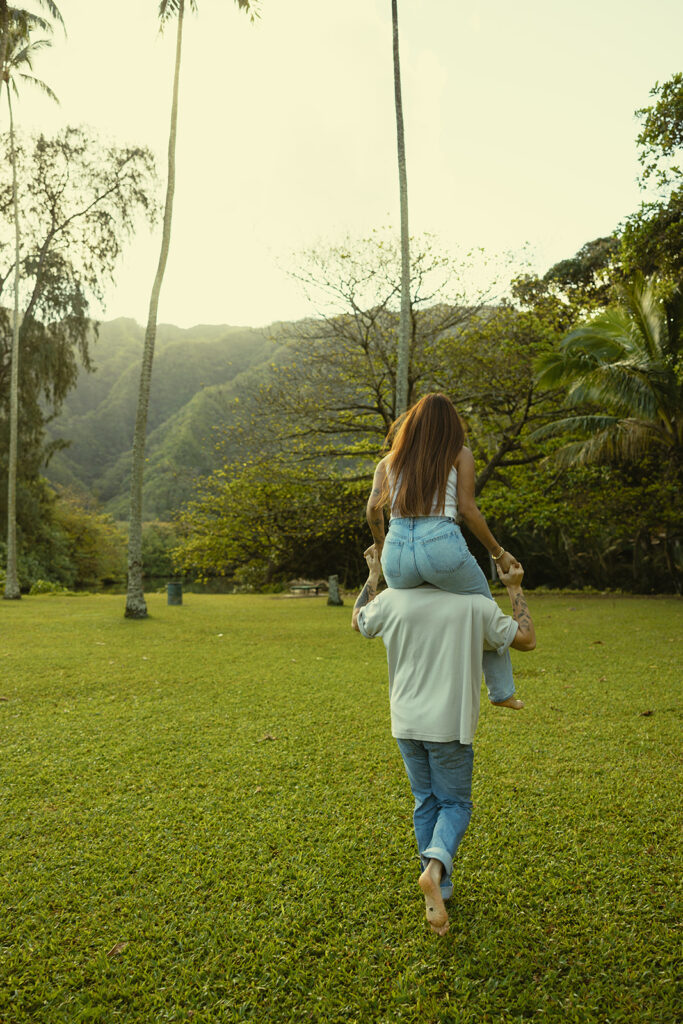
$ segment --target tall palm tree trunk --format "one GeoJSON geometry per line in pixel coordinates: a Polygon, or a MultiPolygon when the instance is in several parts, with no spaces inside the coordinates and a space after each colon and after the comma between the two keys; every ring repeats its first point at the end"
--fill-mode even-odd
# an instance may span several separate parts
{"type": "Polygon", "coordinates": [[[15,224],[15,258],[13,336],[12,345],[10,387],[10,432],[8,476],[7,560],[4,599],[17,600],[21,597],[17,571],[16,504],[17,457],[18,449],[18,400],[20,323],[19,318],[20,242],[20,235],[14,127],[10,88],[7,82],[7,95],[9,111],[13,209],[15,224]]]}
{"type": "Polygon", "coordinates": [[[147,618],[147,606],[144,597],[142,555],[142,501],[146,432],[159,298],[169,250],[175,182],[175,156],[177,125],[178,97],[184,6],[184,0],[179,1],[174,81],[168,151],[168,173],[161,248],[158,266],[151,295],[143,354],[133,446],[128,557],[128,583],[125,616],[131,618],[147,618]]]}
{"type": "Polygon", "coordinates": [[[408,216],[408,197],[404,131],[400,72],[397,0],[392,0],[393,52],[395,105],[396,116],[400,204],[401,238],[401,300],[397,352],[397,364],[395,410],[396,417],[406,411],[408,405],[411,326],[412,322],[410,288],[410,262],[408,216]]]}
{"type": "MultiPolygon", "coordinates": [[[[7,0],[0,0],[0,95],[1,93],[3,84],[9,33],[9,8],[7,0]]],[[[7,87],[9,92],[9,84],[7,87]]]]}

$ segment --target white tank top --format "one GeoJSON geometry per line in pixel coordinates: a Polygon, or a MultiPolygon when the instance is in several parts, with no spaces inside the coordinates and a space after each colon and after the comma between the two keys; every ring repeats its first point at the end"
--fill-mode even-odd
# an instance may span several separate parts
{"type": "MultiPolygon", "coordinates": [[[[443,512],[437,510],[438,495],[435,494],[432,506],[432,510],[428,516],[444,516],[453,518],[457,518],[457,471],[454,465],[450,471],[447,480],[443,512]]],[[[401,516],[395,509],[393,496],[397,489],[394,483],[391,469],[388,472],[390,491],[392,496],[391,509],[391,516],[397,518],[401,516]]]]}

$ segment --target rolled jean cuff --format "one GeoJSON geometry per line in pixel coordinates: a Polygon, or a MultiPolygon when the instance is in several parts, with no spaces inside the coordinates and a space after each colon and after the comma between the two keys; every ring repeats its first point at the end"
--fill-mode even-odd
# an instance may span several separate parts
{"type": "Polygon", "coordinates": [[[420,853],[425,864],[431,859],[439,860],[442,864],[444,869],[443,873],[450,878],[453,870],[453,860],[450,854],[443,848],[431,846],[420,853]]]}
{"type": "Polygon", "coordinates": [[[515,692],[514,685],[512,689],[506,696],[501,697],[496,695],[495,701],[493,698],[489,697],[491,703],[501,703],[509,699],[514,696],[515,692]]]}

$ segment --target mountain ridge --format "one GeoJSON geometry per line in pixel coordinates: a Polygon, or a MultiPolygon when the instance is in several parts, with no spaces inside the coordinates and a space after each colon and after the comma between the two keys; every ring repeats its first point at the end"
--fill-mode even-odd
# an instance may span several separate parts
{"type": "MultiPolygon", "coordinates": [[[[209,434],[212,428],[224,422],[245,373],[261,374],[277,349],[270,332],[276,330],[281,339],[283,323],[264,329],[226,325],[199,325],[187,329],[165,324],[158,325],[149,409],[143,506],[145,518],[167,519],[191,495],[194,481],[220,464],[209,434]]],[[[94,495],[117,520],[127,517],[131,454],[144,335],[143,327],[131,318],[121,317],[100,323],[97,337],[90,343],[94,373],[81,369],[75,388],[68,395],[60,412],[48,425],[49,440],[65,439],[69,445],[54,455],[45,470],[46,479],[54,485],[94,495]]]]}

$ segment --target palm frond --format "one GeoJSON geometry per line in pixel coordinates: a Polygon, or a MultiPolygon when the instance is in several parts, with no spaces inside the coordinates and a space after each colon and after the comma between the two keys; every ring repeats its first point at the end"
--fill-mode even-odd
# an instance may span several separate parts
{"type": "Polygon", "coordinates": [[[583,462],[633,460],[654,444],[665,446],[675,458],[680,458],[683,411],[683,362],[681,355],[683,332],[683,295],[678,291],[668,298],[655,278],[639,278],[617,289],[618,302],[590,321],[567,334],[556,351],[543,357],[536,365],[537,381],[544,386],[566,386],[568,404],[575,407],[597,406],[600,411],[595,415],[566,417],[536,434],[533,438],[556,437],[568,431],[586,434],[586,440],[563,446],[558,457],[565,464],[573,459],[583,462]]]}
{"type": "MultiPolygon", "coordinates": [[[[158,14],[160,22],[162,28],[169,21],[178,16],[181,4],[181,0],[160,0],[158,14]]],[[[185,8],[195,13],[197,12],[197,0],[185,0],[185,8]]]]}
{"type": "Polygon", "coordinates": [[[531,436],[537,438],[559,436],[563,433],[582,433],[588,435],[584,440],[577,440],[567,443],[553,453],[552,458],[558,465],[565,468],[571,465],[612,464],[616,462],[637,462],[649,451],[666,443],[654,424],[639,420],[592,416],[567,418],[540,429],[531,436]]]}
{"type": "MultiPolygon", "coordinates": [[[[181,0],[159,0],[158,16],[162,30],[168,21],[178,16],[181,0]]],[[[252,22],[259,16],[259,0],[234,0],[238,8],[248,13],[252,22]]],[[[193,13],[197,13],[197,0],[186,0],[186,5],[193,13]]]]}
{"type": "Polygon", "coordinates": [[[553,387],[576,380],[592,370],[595,364],[591,358],[583,352],[579,351],[569,354],[559,351],[542,355],[535,363],[536,381],[543,387],[553,387]]]}
{"type": "MultiPolygon", "coordinates": [[[[19,77],[25,82],[30,84],[58,104],[60,103],[59,99],[50,87],[44,82],[34,76],[23,73],[19,73],[19,77]]],[[[15,94],[16,92],[16,85],[15,87],[15,94]]]]}
{"type": "Polygon", "coordinates": [[[637,337],[638,344],[645,349],[652,359],[661,354],[663,337],[666,331],[666,320],[663,302],[659,295],[656,277],[645,279],[641,275],[637,275],[634,281],[629,286],[622,286],[618,293],[624,309],[628,311],[632,321],[632,334],[637,337]]]}
{"type": "Polygon", "coordinates": [[[9,33],[15,33],[16,32],[25,35],[37,29],[50,33],[55,29],[49,20],[24,9],[12,8],[9,12],[9,33]]]}
{"type": "Polygon", "coordinates": [[[589,434],[615,428],[618,422],[617,417],[606,415],[588,414],[567,417],[545,424],[533,431],[530,437],[534,441],[563,436],[569,434],[589,434]]]}
{"type": "Polygon", "coordinates": [[[590,403],[603,407],[615,415],[642,418],[651,418],[655,417],[662,398],[653,374],[647,374],[622,363],[610,366],[603,366],[585,375],[570,388],[568,394],[570,403],[575,406],[590,403]]]}
{"type": "Polygon", "coordinates": [[[56,22],[61,24],[64,29],[64,23],[63,18],[56,3],[52,0],[36,0],[37,3],[48,12],[49,16],[56,22]]]}
{"type": "Polygon", "coordinates": [[[8,53],[6,62],[9,67],[25,64],[32,69],[32,59],[34,53],[44,48],[52,45],[50,40],[47,39],[31,40],[22,49],[10,54],[8,49],[8,53]]]}
{"type": "Polygon", "coordinates": [[[607,362],[622,358],[626,352],[633,352],[634,342],[632,334],[632,322],[627,312],[623,308],[615,307],[604,311],[587,324],[574,329],[566,335],[561,344],[561,349],[568,354],[576,353],[582,351],[596,362],[607,362]]]}
{"type": "Polygon", "coordinates": [[[27,74],[24,69],[33,70],[33,58],[35,54],[46,47],[51,46],[51,39],[31,39],[27,23],[15,21],[10,27],[7,42],[7,49],[5,61],[5,77],[8,86],[17,97],[19,95],[18,86],[18,81],[29,84],[43,92],[47,96],[55,101],[59,102],[58,98],[49,86],[32,74],[27,74]]]}

